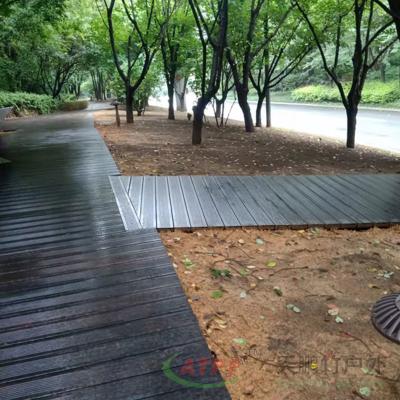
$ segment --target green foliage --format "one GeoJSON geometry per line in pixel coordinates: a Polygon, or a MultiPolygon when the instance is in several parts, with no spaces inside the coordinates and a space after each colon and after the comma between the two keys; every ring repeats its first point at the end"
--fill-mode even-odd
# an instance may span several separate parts
{"type": "Polygon", "coordinates": [[[336,87],[329,86],[325,85],[311,85],[298,88],[293,91],[291,96],[293,100],[301,102],[316,102],[314,103],[323,102],[341,102],[340,95],[336,87]]]}
{"type": "MultiPolygon", "coordinates": [[[[365,84],[362,97],[362,103],[369,104],[388,104],[400,100],[400,86],[398,82],[389,82],[385,83],[378,81],[370,81],[365,84]]],[[[315,103],[332,102],[341,102],[340,95],[336,87],[325,85],[310,85],[295,89],[291,96],[294,101],[315,103]]],[[[349,83],[344,86],[347,90],[349,87],[349,83]]]]}
{"type": "Polygon", "coordinates": [[[210,269],[211,274],[214,279],[223,278],[230,278],[232,277],[232,273],[227,269],[219,269],[214,268],[210,269]]]}
{"type": "Polygon", "coordinates": [[[392,82],[384,83],[377,81],[366,82],[365,88],[363,92],[362,98],[362,102],[368,104],[386,104],[394,102],[400,100],[400,86],[398,82],[392,82]]]}
{"type": "Polygon", "coordinates": [[[34,94],[30,93],[20,92],[10,92],[0,91],[0,108],[5,107],[13,107],[15,112],[19,113],[28,112],[36,112],[40,114],[45,114],[49,113],[53,111],[57,108],[57,103],[51,96],[34,94]]]}

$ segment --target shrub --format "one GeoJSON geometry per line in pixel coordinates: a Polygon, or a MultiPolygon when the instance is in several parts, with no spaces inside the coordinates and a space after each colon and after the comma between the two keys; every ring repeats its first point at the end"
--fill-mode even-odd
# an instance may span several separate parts
{"type": "Polygon", "coordinates": [[[88,101],[84,100],[78,100],[74,101],[70,101],[62,102],[59,107],[60,110],[65,111],[72,111],[83,110],[87,108],[89,104],[88,101]]]}
{"type": "Polygon", "coordinates": [[[312,85],[295,89],[292,93],[292,99],[296,101],[303,102],[315,102],[319,103],[324,102],[341,102],[340,95],[336,87],[333,87],[325,85],[312,85]]]}
{"type": "MultiPolygon", "coordinates": [[[[370,81],[365,84],[361,102],[367,104],[388,104],[400,100],[400,87],[398,82],[389,82],[385,83],[378,81],[370,81]]],[[[336,86],[320,85],[314,85],[310,86],[307,86],[295,89],[292,93],[291,96],[293,100],[301,102],[314,102],[318,103],[329,102],[341,102],[340,94],[336,86]]],[[[345,91],[349,90],[350,85],[345,83],[345,91]]]]}
{"type": "Polygon", "coordinates": [[[363,91],[362,102],[368,104],[385,104],[392,103],[396,101],[400,100],[400,86],[398,82],[392,82],[384,83],[376,81],[367,82],[365,86],[363,91]]]}
{"type": "Polygon", "coordinates": [[[55,110],[57,106],[56,102],[51,96],[22,92],[10,92],[0,91],[0,108],[7,107],[13,107],[15,112],[18,113],[29,112],[33,111],[42,114],[46,114],[51,112],[55,110]]]}

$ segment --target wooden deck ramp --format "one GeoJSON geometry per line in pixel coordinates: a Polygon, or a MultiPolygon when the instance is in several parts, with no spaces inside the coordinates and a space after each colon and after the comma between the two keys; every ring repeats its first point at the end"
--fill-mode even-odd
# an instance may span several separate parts
{"type": "MultiPolygon", "coordinates": [[[[116,166],[87,113],[74,113],[44,118],[7,122],[17,133],[0,136],[0,154],[13,162],[0,167],[0,399],[114,399],[229,399],[228,391],[220,387],[206,390],[183,386],[166,377],[162,369],[166,359],[178,354],[170,369],[176,373],[187,360],[212,359],[210,353],[157,232],[153,229],[126,233],[107,175],[118,174],[116,166]]],[[[220,383],[221,377],[217,375],[196,377],[196,383],[220,383]]]]}
{"type": "Polygon", "coordinates": [[[235,227],[253,226],[264,227],[306,227],[310,226],[361,227],[383,226],[400,223],[400,175],[382,175],[303,176],[132,176],[114,176],[110,178],[127,229],[152,228],[166,229],[171,228],[235,227]]]}

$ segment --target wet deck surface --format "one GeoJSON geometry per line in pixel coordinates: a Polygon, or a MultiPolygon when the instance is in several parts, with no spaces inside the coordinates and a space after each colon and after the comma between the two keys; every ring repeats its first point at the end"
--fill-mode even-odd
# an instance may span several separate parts
{"type": "Polygon", "coordinates": [[[400,222],[400,175],[380,175],[305,176],[137,176],[132,177],[114,176],[110,178],[126,228],[132,230],[143,228],[159,228],[244,227],[252,226],[265,227],[306,227],[310,226],[361,227],[384,226],[400,222]]]}
{"type": "MultiPolygon", "coordinates": [[[[167,378],[162,370],[163,363],[174,354],[179,354],[171,366],[177,372],[187,359],[211,359],[210,354],[158,234],[154,229],[126,232],[107,176],[119,173],[106,147],[95,129],[89,113],[82,112],[35,119],[7,122],[7,127],[17,128],[17,132],[0,136],[0,155],[13,162],[0,167],[0,393],[1,399],[168,399],[230,399],[224,388],[206,390],[186,388],[167,378]]],[[[196,377],[197,382],[220,382],[220,375],[196,377]]]]}

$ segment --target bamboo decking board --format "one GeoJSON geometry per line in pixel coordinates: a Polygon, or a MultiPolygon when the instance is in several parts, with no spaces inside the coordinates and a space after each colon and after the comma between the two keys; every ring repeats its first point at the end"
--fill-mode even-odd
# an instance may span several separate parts
{"type": "MultiPolygon", "coordinates": [[[[184,387],[168,379],[162,371],[163,362],[172,355],[179,354],[173,365],[174,372],[188,359],[210,359],[211,356],[157,231],[140,227],[138,209],[146,222],[154,224],[156,214],[160,223],[167,223],[169,214],[162,208],[151,208],[135,195],[143,188],[148,197],[156,190],[166,198],[166,179],[156,184],[152,179],[120,178],[113,182],[114,196],[108,176],[118,174],[118,170],[108,150],[95,129],[89,113],[82,112],[42,118],[6,122],[18,132],[1,136],[0,151],[13,163],[0,166],[0,399],[167,399],[230,399],[225,388],[204,390],[184,387]]],[[[195,380],[204,383],[221,382],[217,374],[195,380]]]]}
{"type": "MultiPolygon", "coordinates": [[[[145,228],[165,229],[170,228],[231,227],[249,226],[272,227],[303,227],[312,226],[357,227],[381,226],[400,223],[400,175],[387,175],[300,176],[209,176],[131,177],[130,181],[129,195],[132,213],[137,214],[141,225],[145,228]],[[143,180],[151,190],[144,190],[143,180]]],[[[114,183],[121,179],[126,181],[126,177],[115,176],[110,178],[114,183]]]]}

